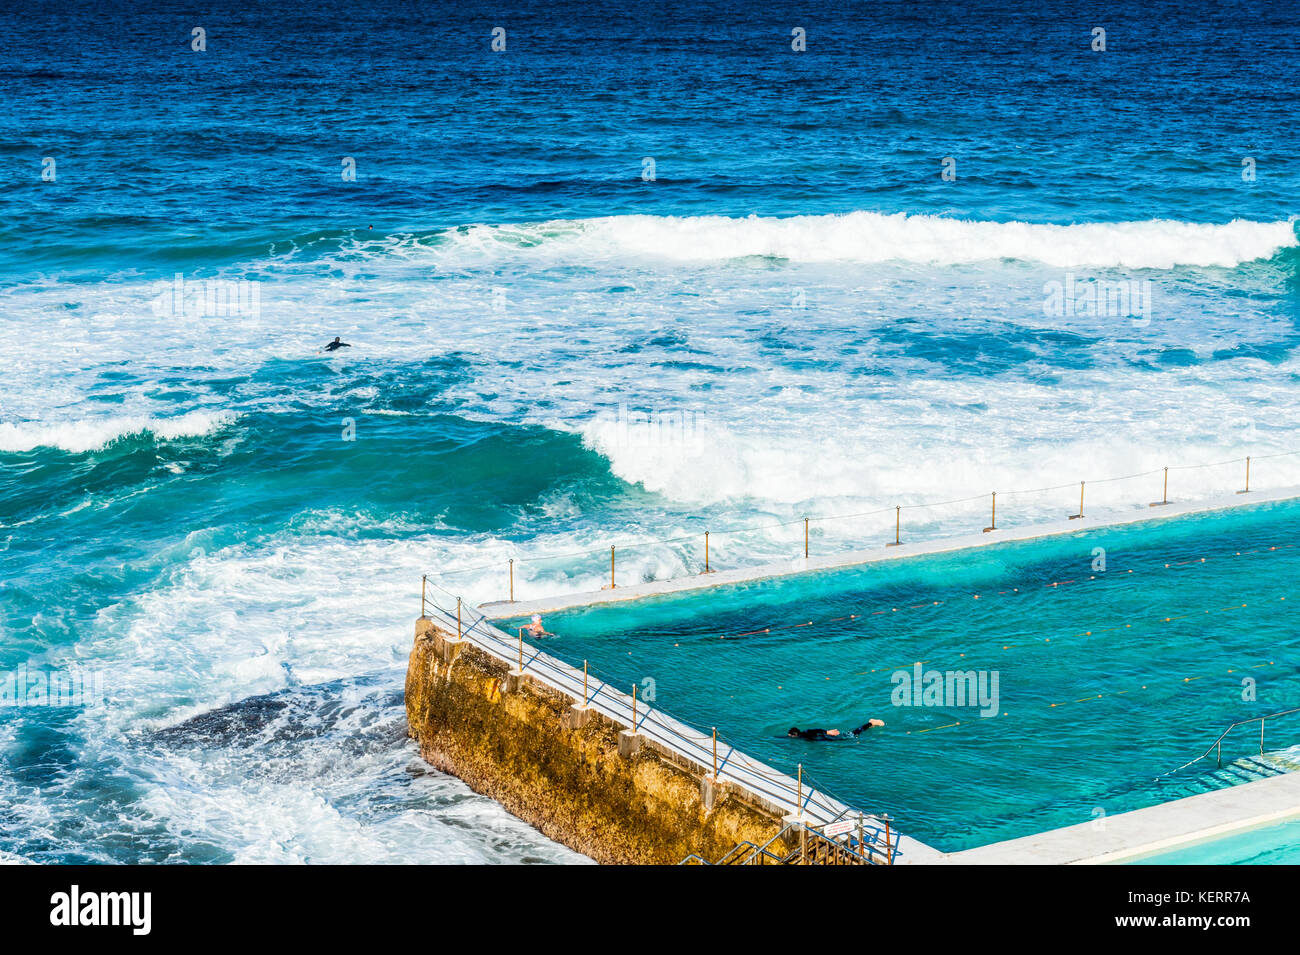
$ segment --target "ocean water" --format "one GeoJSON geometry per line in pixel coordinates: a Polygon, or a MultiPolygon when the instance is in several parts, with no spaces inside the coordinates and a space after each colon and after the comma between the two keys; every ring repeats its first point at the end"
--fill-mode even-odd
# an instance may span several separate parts
{"type": "MultiPolygon", "coordinates": [[[[518,597],[599,586],[608,568],[600,549],[617,542],[624,581],[695,570],[704,529],[760,527],[712,540],[718,567],[796,555],[803,545],[799,520],[999,492],[999,521],[1039,520],[1075,507],[1074,484],[1187,464],[1226,464],[1171,473],[1171,495],[1185,500],[1238,489],[1246,454],[1257,487],[1300,485],[1296,432],[1300,139],[1293,80],[1300,62],[1300,13],[1283,3],[1147,4],[1139,14],[1066,3],[929,5],[887,1],[829,12],[810,6],[755,13],[741,3],[656,7],[278,2],[248,7],[58,2],[22,10],[0,32],[0,630],[0,672],[90,672],[103,682],[102,706],[0,706],[0,853],[34,861],[569,861],[575,858],[452,779],[428,772],[405,737],[400,688],[423,573],[473,602],[504,597],[512,556],[518,597]],[[1088,304],[1100,281],[1126,293],[1105,308],[1088,304]],[[352,347],[330,356],[318,349],[337,334],[352,347]],[[1106,51],[1090,50],[1094,26],[1106,29],[1106,51]]],[[[892,532],[889,516],[815,524],[814,547],[854,546],[892,532]]],[[[984,504],[906,511],[911,538],[971,528],[984,504]]],[[[1140,507],[1160,494],[1159,476],[1089,487],[1089,506],[1140,507]]]]}

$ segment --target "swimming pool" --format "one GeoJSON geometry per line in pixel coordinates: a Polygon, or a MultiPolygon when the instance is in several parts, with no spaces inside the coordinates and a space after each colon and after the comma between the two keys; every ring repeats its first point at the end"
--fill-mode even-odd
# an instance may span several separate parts
{"type": "MultiPolygon", "coordinates": [[[[648,704],[706,730],[715,725],[728,742],[784,770],[802,762],[807,779],[848,803],[893,816],[899,829],[944,851],[954,851],[1124,812],[1254,777],[1262,763],[1228,764],[1258,751],[1258,731],[1247,730],[1226,740],[1223,771],[1210,761],[1170,780],[1154,778],[1202,752],[1227,724],[1295,706],[1300,700],[1294,608],[1300,575],[1300,502],[1290,501],[787,577],[548,614],[546,650],[577,665],[588,659],[594,673],[627,693],[635,683],[648,704]],[[789,726],[855,727],[871,716],[888,724],[853,741],[820,744],[784,738],[789,726]],[[919,674],[923,688],[939,672],[945,691],[906,700],[902,690],[919,674]],[[984,701],[959,698],[963,685],[984,692],[984,701]],[[943,678],[949,673],[974,675],[971,683],[943,678]]],[[[1281,750],[1300,740],[1300,717],[1270,724],[1266,750],[1281,750]]]]}
{"type": "Polygon", "coordinates": [[[1300,819],[1292,819],[1274,825],[1256,828],[1222,838],[1194,844],[1167,852],[1134,860],[1132,864],[1151,865],[1300,864],[1300,819]]]}

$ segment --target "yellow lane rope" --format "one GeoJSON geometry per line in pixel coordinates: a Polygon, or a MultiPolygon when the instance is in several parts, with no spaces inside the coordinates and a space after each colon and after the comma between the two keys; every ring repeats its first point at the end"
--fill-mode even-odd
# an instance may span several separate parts
{"type": "MultiPolygon", "coordinates": [[[[1199,616],[1205,614],[1230,612],[1248,608],[1248,602],[1224,607],[1183,614],[1151,618],[1138,621],[1139,627],[1145,622],[1165,623],[1199,616]]],[[[1134,628],[1134,624],[1128,624],[1099,628],[1063,635],[1056,638],[1058,645],[1063,640],[1081,637],[1088,637],[1103,633],[1134,628]]],[[[900,666],[889,667],[884,666],[862,671],[856,671],[853,676],[869,675],[881,672],[893,672],[934,661],[912,661],[900,666]]],[[[1053,637],[1043,637],[1029,642],[1014,644],[1001,644],[999,649],[1006,650],[1023,647],[1052,644],[1053,637]]],[[[1288,596],[1277,597],[1276,602],[1286,602],[1288,596]]],[[[958,655],[963,658],[967,657],[969,650],[958,655]]]]}
{"type": "MultiPolygon", "coordinates": [[[[1133,687],[1108,693],[1091,694],[1077,699],[1054,703],[1045,703],[1033,704],[1031,708],[1037,710],[1051,710],[1072,704],[1092,702],[1113,696],[1118,696],[1150,689],[1154,686],[1162,688],[1168,684],[1163,680],[1151,680],[1138,687],[1133,687]]],[[[1001,719],[1012,715],[1008,710],[990,717],[983,717],[949,723],[938,726],[905,731],[904,735],[916,735],[963,726],[970,726],[986,723],[993,719],[1001,719]]],[[[1276,665],[1276,661],[1271,660],[1246,667],[1237,667],[1204,673],[1179,679],[1174,685],[1183,685],[1209,677],[1229,675],[1241,672],[1247,669],[1259,669],[1276,665]]],[[[1016,715],[1023,715],[1019,710],[1016,715]]]]}
{"type": "MultiPolygon", "coordinates": [[[[703,638],[732,639],[786,632],[816,626],[821,626],[875,616],[940,606],[963,598],[954,597],[941,600],[932,600],[913,605],[892,606],[887,609],[868,610],[816,621],[802,621],[796,624],[772,625],[745,631],[715,634],[704,633],[688,635],[703,638]]],[[[978,600],[991,596],[1013,596],[1031,593],[1038,589],[1059,589],[1066,586],[1113,579],[1105,572],[1084,578],[1053,581],[1040,584],[1030,584],[1001,591],[972,594],[969,599],[978,600]]],[[[1147,568],[1140,572],[1144,574],[1191,565],[1200,566],[1213,561],[1257,554],[1267,554],[1292,548],[1297,545],[1282,544],[1178,562],[1165,562],[1162,567],[1147,568]]],[[[664,632],[637,630],[638,636],[677,635],[664,632]]],[[[1132,568],[1122,572],[1127,576],[1136,573],[1132,568]]]]}

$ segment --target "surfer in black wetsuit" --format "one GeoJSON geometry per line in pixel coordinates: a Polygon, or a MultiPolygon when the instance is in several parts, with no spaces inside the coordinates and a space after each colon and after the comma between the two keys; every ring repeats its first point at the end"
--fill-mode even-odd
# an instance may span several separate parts
{"type": "Polygon", "coordinates": [[[350,344],[341,342],[340,336],[339,338],[337,335],[335,339],[324,347],[324,351],[328,352],[332,352],[342,348],[351,347],[350,344]]]}
{"type": "MultiPolygon", "coordinates": [[[[793,726],[787,731],[787,737],[802,739],[808,741],[834,741],[846,739],[837,728],[828,730],[820,728],[801,729],[793,726]]],[[[872,718],[849,732],[854,737],[858,737],[864,732],[874,727],[884,727],[884,721],[872,718]]]]}

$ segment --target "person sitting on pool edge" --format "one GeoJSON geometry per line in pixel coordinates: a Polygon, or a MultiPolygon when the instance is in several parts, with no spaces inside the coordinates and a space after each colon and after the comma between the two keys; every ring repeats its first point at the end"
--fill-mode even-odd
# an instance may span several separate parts
{"type": "MultiPolygon", "coordinates": [[[[787,733],[788,738],[797,738],[809,741],[833,741],[845,738],[838,729],[829,729],[813,728],[801,730],[796,726],[792,726],[787,733]]],[[[849,731],[853,737],[858,737],[862,733],[874,727],[882,727],[886,724],[881,720],[872,718],[860,726],[849,731]]]]}

